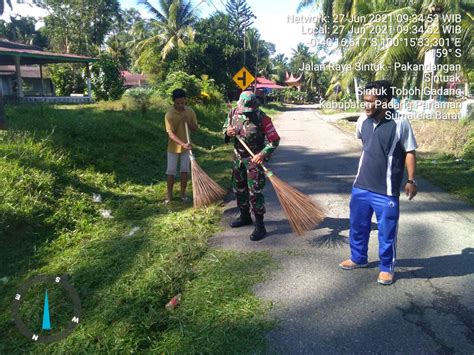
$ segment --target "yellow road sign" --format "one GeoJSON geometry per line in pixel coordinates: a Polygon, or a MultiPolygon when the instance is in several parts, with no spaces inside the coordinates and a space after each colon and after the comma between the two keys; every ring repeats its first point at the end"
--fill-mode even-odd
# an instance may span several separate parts
{"type": "Polygon", "coordinates": [[[244,67],[243,67],[234,75],[233,79],[239,87],[243,90],[245,90],[255,79],[249,71],[244,67]]]}

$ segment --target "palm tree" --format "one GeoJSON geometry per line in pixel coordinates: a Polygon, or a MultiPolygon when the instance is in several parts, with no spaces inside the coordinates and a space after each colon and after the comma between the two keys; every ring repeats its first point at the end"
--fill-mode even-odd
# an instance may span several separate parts
{"type": "Polygon", "coordinates": [[[273,60],[274,75],[272,76],[272,80],[273,80],[280,84],[284,82],[285,78],[285,75],[288,70],[288,60],[285,56],[284,54],[280,53],[278,54],[277,54],[273,60]]]}
{"type": "Polygon", "coordinates": [[[151,49],[159,48],[160,42],[146,41],[159,33],[153,30],[150,23],[144,20],[140,20],[133,24],[131,31],[131,36],[132,40],[126,43],[126,45],[130,52],[133,62],[133,67],[138,68],[144,52],[151,49]]]}
{"type": "Polygon", "coordinates": [[[309,47],[304,44],[300,42],[299,44],[298,42],[296,49],[292,49],[292,54],[293,56],[290,63],[290,70],[294,73],[298,72],[301,67],[303,63],[307,63],[309,62],[311,57],[311,53],[309,47]]]}
{"type": "MultiPolygon", "coordinates": [[[[388,1],[384,4],[375,1],[375,6],[371,9],[373,14],[385,15],[387,20],[384,24],[380,22],[371,22],[364,24],[360,35],[356,36],[356,45],[349,49],[344,57],[345,61],[353,64],[358,63],[374,63],[382,65],[384,69],[375,73],[375,79],[390,78],[394,81],[401,83],[406,73],[396,72],[393,65],[395,62],[404,63],[422,63],[426,53],[433,49],[446,49],[445,55],[438,57],[438,63],[459,63],[466,74],[468,63],[472,61],[472,33],[474,29],[473,24],[474,14],[468,10],[467,1],[438,0],[436,5],[433,1],[419,0],[412,5],[401,8],[397,8],[388,1]],[[454,15],[461,14],[460,26],[463,30],[460,49],[464,56],[457,57],[453,39],[453,35],[445,31],[445,25],[450,24],[455,25],[454,21],[447,19],[446,15],[454,15]],[[401,28],[412,28],[412,27],[425,29],[419,33],[396,31],[401,28]],[[382,44],[391,38],[397,45],[389,43],[383,46],[371,45],[371,40],[375,40],[382,44]],[[410,41],[415,42],[422,39],[425,45],[419,46],[410,45],[410,41]],[[412,15],[423,14],[425,19],[422,23],[412,15]],[[381,28],[387,24],[392,24],[385,33],[381,28]],[[442,44],[450,41],[450,46],[442,44]]],[[[352,79],[350,75],[343,78],[347,81],[352,79]]]]}
{"type": "Polygon", "coordinates": [[[296,49],[292,49],[292,53],[294,58],[298,57],[305,58],[309,57],[311,55],[309,49],[309,47],[304,44],[300,42],[299,44],[298,42],[296,49]]]}
{"type": "MultiPolygon", "coordinates": [[[[371,79],[387,78],[399,84],[411,81],[420,81],[422,76],[415,78],[413,73],[402,73],[393,70],[395,62],[404,63],[422,63],[426,52],[432,49],[444,50],[445,55],[437,60],[441,63],[461,64],[465,79],[474,56],[472,33],[474,29],[474,7],[469,4],[471,0],[415,0],[408,6],[400,7],[400,2],[396,0],[376,0],[365,2],[358,0],[322,0],[321,5],[323,15],[338,19],[343,18],[335,15],[360,16],[372,14],[374,19],[379,15],[384,17],[385,21],[374,21],[355,25],[358,32],[351,35],[347,32],[352,24],[346,23],[338,23],[345,29],[335,34],[329,31],[326,37],[352,39],[356,45],[350,47],[343,54],[342,62],[354,65],[376,63],[385,69],[368,73],[371,79]],[[456,25],[452,18],[445,16],[460,14],[462,32],[460,49],[463,54],[460,58],[455,50],[453,39],[447,39],[454,36],[444,30],[446,24],[456,25]],[[424,30],[413,32],[399,31],[403,28],[415,28],[424,30]],[[411,45],[420,40],[424,41],[422,46],[411,45]],[[413,15],[422,15],[422,21],[413,15]],[[387,45],[373,45],[374,42],[382,43],[387,45]],[[448,42],[452,45],[442,45],[448,42]],[[392,43],[386,42],[391,39],[392,43]]],[[[332,82],[340,81],[343,89],[352,84],[355,74],[355,69],[350,73],[336,74],[332,82]]],[[[301,0],[297,10],[310,6],[319,4],[317,0],[301,0]]]]}
{"type": "Polygon", "coordinates": [[[188,43],[194,41],[194,31],[193,26],[197,20],[190,0],[159,0],[159,9],[155,8],[148,0],[139,0],[139,4],[145,5],[155,18],[152,25],[158,30],[151,37],[144,40],[140,46],[145,47],[157,43],[161,43],[161,52],[162,60],[166,60],[170,53],[179,47],[184,47],[188,43]]]}

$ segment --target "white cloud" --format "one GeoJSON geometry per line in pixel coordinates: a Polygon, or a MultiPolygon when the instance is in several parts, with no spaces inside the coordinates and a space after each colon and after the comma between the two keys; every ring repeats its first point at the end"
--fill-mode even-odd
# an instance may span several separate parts
{"type": "Polygon", "coordinates": [[[13,17],[18,15],[24,17],[31,16],[37,18],[38,22],[36,24],[36,30],[44,24],[40,19],[47,15],[48,13],[47,11],[39,7],[31,2],[22,4],[18,4],[16,1],[12,1],[12,10],[6,3],[5,6],[4,12],[0,18],[1,19],[10,22],[10,17],[13,16],[13,17]]]}

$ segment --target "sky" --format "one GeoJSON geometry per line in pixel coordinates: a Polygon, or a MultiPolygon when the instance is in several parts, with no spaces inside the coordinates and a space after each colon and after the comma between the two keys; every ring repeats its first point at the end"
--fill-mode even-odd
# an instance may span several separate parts
{"type": "MultiPolygon", "coordinates": [[[[300,0],[246,0],[248,4],[257,18],[252,26],[257,28],[261,34],[261,39],[276,44],[276,53],[284,53],[289,59],[292,55],[292,50],[300,41],[310,46],[311,36],[302,33],[302,25],[288,24],[288,16],[297,15],[296,10],[300,0]]],[[[225,6],[226,0],[208,0],[203,2],[199,7],[201,17],[206,17],[213,13],[217,9],[221,11],[225,10],[225,6]]],[[[140,10],[146,17],[146,11],[143,6],[137,5],[137,0],[119,0],[123,8],[135,7],[140,10]]],[[[299,15],[314,15],[314,11],[309,9],[302,11],[299,15]]],[[[149,0],[153,4],[157,4],[157,0],[149,0]]],[[[194,4],[198,4],[199,0],[192,0],[194,4]]]]}
{"type": "MultiPolygon", "coordinates": [[[[288,23],[288,16],[297,15],[296,10],[300,0],[247,0],[248,4],[257,18],[253,25],[259,30],[262,39],[275,44],[277,53],[284,53],[289,59],[292,55],[292,50],[300,41],[311,47],[311,36],[307,34],[302,34],[303,30],[302,25],[288,23]]],[[[225,10],[224,4],[227,0],[192,0],[195,5],[201,3],[197,8],[199,12],[199,17],[206,17],[218,10],[225,10]]],[[[43,16],[47,13],[37,7],[26,4],[18,4],[13,0],[13,12],[25,16],[43,16]]],[[[150,16],[143,5],[138,5],[138,0],[119,0],[123,9],[133,7],[137,9],[146,17],[150,16]]],[[[0,18],[8,20],[11,12],[8,6],[6,6],[4,15],[0,18]]],[[[303,10],[300,15],[314,15],[314,10],[303,10]]],[[[157,0],[149,0],[153,4],[157,4],[157,0]]],[[[41,23],[37,23],[39,28],[41,23]]]]}

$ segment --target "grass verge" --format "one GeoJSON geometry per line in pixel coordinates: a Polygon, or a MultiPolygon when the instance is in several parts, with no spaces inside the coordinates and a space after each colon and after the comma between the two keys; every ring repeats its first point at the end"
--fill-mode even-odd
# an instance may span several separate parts
{"type": "Polygon", "coordinates": [[[270,102],[265,105],[264,105],[260,108],[269,116],[273,119],[275,117],[286,110],[285,106],[283,103],[279,102],[270,102]]]}
{"type": "MultiPolygon", "coordinates": [[[[264,350],[263,332],[272,324],[263,317],[268,306],[250,294],[249,287],[262,279],[264,271],[272,264],[269,254],[259,253],[243,254],[208,250],[207,238],[220,229],[221,208],[217,206],[198,210],[177,200],[165,206],[165,157],[167,140],[163,125],[164,109],[156,107],[145,113],[123,110],[111,104],[84,106],[14,106],[7,109],[10,131],[0,133],[0,347],[0,353],[32,352],[37,353],[181,352],[260,351],[264,350]],[[82,301],[81,322],[76,330],[64,340],[49,344],[36,343],[23,337],[15,327],[10,307],[17,288],[33,274],[68,274],[82,301]],[[182,304],[172,312],[163,307],[177,292],[183,295],[182,304]],[[92,194],[100,194],[101,200],[93,200],[92,194]]],[[[219,108],[195,107],[202,128],[193,138],[199,163],[222,186],[229,187],[230,146],[223,146],[220,129],[225,113],[219,108]]],[[[55,330],[64,327],[70,314],[63,294],[52,285],[38,285],[40,291],[48,287],[51,321],[55,330]]],[[[21,310],[22,317],[29,328],[41,334],[42,298],[32,289],[21,310]]]]}

